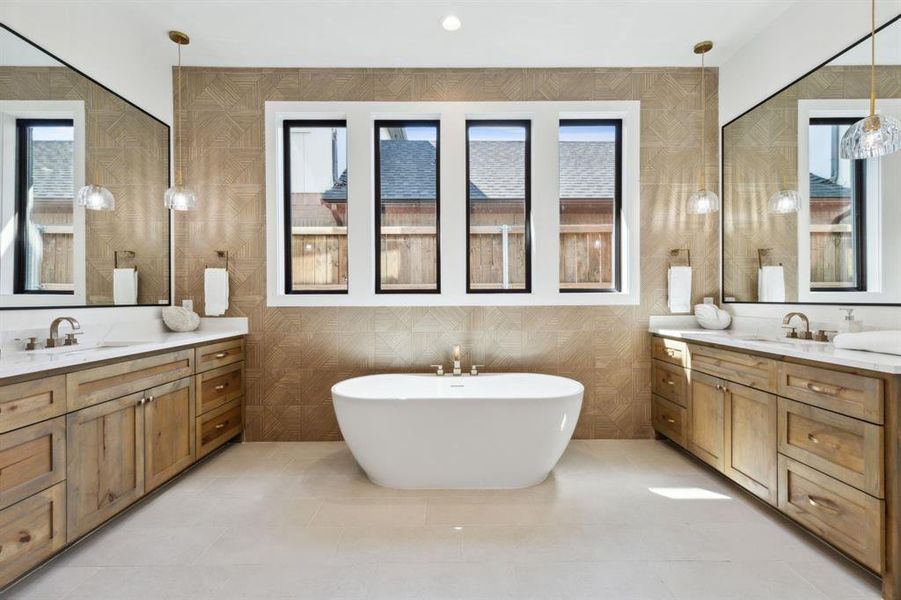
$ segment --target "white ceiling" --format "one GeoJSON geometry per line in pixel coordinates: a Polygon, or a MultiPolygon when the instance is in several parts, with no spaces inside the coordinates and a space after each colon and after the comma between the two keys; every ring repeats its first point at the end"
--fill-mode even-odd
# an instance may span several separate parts
{"type": "Polygon", "coordinates": [[[710,38],[717,44],[709,59],[711,65],[720,64],[794,3],[816,0],[483,0],[329,0],[145,0],[141,2],[74,0],[70,5],[117,5],[119,15],[129,15],[129,22],[121,24],[145,39],[154,30],[161,44],[169,44],[164,32],[175,27],[189,33],[193,41],[184,53],[183,64],[201,66],[368,66],[372,67],[503,66],[673,66],[698,64],[691,50],[695,42],[710,38]],[[463,28],[452,34],[441,29],[440,19],[451,12],[462,18],[463,28]]]}

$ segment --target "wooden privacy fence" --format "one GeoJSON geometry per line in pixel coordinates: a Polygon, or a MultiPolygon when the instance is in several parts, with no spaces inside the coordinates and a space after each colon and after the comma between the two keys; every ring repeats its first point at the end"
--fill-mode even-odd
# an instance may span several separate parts
{"type": "Polygon", "coordinates": [[[42,252],[40,270],[40,289],[46,291],[70,291],[74,289],[74,271],[73,267],[74,253],[73,225],[39,225],[41,233],[41,240],[42,252]]]}
{"type": "MultiPolygon", "coordinates": [[[[383,289],[434,289],[437,280],[436,261],[437,254],[435,228],[430,226],[384,226],[380,238],[381,281],[383,289]]],[[[347,231],[345,227],[318,227],[296,226],[292,228],[292,271],[294,288],[312,291],[344,290],[347,279],[347,231]]],[[[560,259],[561,289],[605,289],[613,286],[613,225],[574,224],[560,226],[560,259]]],[[[501,289],[503,278],[503,236],[498,226],[480,226],[471,226],[469,254],[471,285],[474,289],[501,289]]],[[[525,280],[525,252],[522,226],[512,226],[508,234],[508,270],[512,289],[523,287],[525,280]]]]}
{"type": "Polygon", "coordinates": [[[847,287],[855,283],[855,274],[856,264],[853,241],[852,228],[851,224],[829,224],[819,225],[815,224],[810,226],[811,284],[818,288],[847,287]]]}

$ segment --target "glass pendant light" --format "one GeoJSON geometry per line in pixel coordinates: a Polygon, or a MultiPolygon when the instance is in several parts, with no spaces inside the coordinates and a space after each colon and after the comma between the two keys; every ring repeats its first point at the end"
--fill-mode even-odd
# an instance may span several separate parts
{"type": "Polygon", "coordinates": [[[704,41],[694,45],[694,53],[701,55],[701,93],[702,115],[701,140],[701,150],[699,174],[699,189],[688,198],[688,213],[693,214],[710,214],[720,210],[720,200],[715,192],[707,189],[706,174],[706,150],[705,146],[706,130],[706,73],[705,56],[713,47],[713,43],[709,41],[704,41]]]}
{"type": "Polygon", "coordinates": [[[183,178],[182,162],[183,156],[178,152],[181,128],[180,126],[183,109],[181,98],[181,47],[190,43],[190,39],[187,34],[177,31],[168,31],[168,38],[177,45],[178,51],[177,80],[176,138],[176,172],[175,185],[166,190],[164,198],[165,206],[169,209],[179,211],[190,211],[196,207],[196,197],[192,190],[184,185],[183,178]]]}
{"type": "Polygon", "coordinates": [[[99,165],[95,165],[94,172],[94,183],[85,185],[77,191],[75,199],[76,206],[82,207],[89,210],[104,211],[111,211],[115,209],[115,199],[113,195],[109,190],[98,183],[100,179],[99,174],[99,165]]]}
{"type": "Polygon", "coordinates": [[[901,150],[901,122],[890,116],[876,114],[876,41],[875,0],[871,0],[871,29],[870,112],[869,116],[857,122],[847,130],[841,141],[841,157],[845,159],[864,159],[884,156],[901,150]]]}
{"type": "Polygon", "coordinates": [[[768,201],[768,212],[771,214],[789,214],[799,212],[801,203],[800,195],[798,191],[789,189],[783,189],[771,195],[768,201]]]}

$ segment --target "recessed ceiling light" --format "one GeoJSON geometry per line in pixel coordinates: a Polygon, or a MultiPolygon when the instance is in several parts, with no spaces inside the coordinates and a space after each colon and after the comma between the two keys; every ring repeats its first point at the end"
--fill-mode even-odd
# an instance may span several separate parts
{"type": "Polygon", "coordinates": [[[455,15],[447,15],[442,21],[442,27],[447,31],[456,31],[460,29],[462,25],[461,19],[455,15]]]}

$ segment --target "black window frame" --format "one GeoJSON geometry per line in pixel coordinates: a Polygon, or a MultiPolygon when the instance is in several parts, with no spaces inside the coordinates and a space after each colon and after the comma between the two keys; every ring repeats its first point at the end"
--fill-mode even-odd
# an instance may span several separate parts
{"type": "MultiPolygon", "coordinates": [[[[561,288],[559,272],[557,284],[559,293],[622,293],[622,276],[624,252],[623,246],[622,223],[622,177],[623,167],[622,163],[623,151],[623,119],[600,119],[588,118],[586,119],[559,119],[559,129],[568,126],[612,126],[615,130],[614,158],[615,162],[614,177],[614,205],[613,214],[614,234],[613,238],[614,258],[614,286],[610,288],[599,289],[587,288],[561,288]]],[[[558,187],[558,214],[563,200],[560,196],[558,187]]],[[[559,248],[560,230],[557,234],[557,243],[559,248]]],[[[558,146],[560,141],[558,132],[558,146]]],[[[558,173],[558,186],[560,182],[558,173]]]]}
{"type": "MultiPolygon", "coordinates": [[[[15,122],[16,155],[15,182],[15,200],[16,230],[14,246],[14,264],[13,293],[17,295],[22,294],[55,295],[74,295],[76,290],[29,290],[25,288],[26,272],[27,212],[27,192],[31,183],[31,175],[28,163],[28,133],[30,129],[37,126],[46,127],[74,127],[74,119],[48,118],[17,118],[15,122]]],[[[73,215],[75,197],[73,188],[73,215]]]]}
{"type": "MultiPolygon", "coordinates": [[[[855,267],[857,275],[856,285],[843,287],[816,287],[810,282],[810,293],[837,292],[867,292],[866,247],[866,217],[867,187],[866,183],[867,171],[867,159],[854,159],[852,174],[852,202],[854,209],[853,229],[855,253],[855,267]]],[[[808,127],[827,125],[837,126],[846,125],[850,126],[859,121],[861,117],[818,117],[809,119],[808,127]]],[[[806,234],[810,238],[809,224],[806,234]]]]}
{"type": "Polygon", "coordinates": [[[282,159],[283,179],[283,229],[284,243],[283,247],[284,261],[284,292],[288,295],[317,295],[321,294],[338,295],[348,295],[350,287],[350,275],[351,253],[349,243],[347,249],[347,262],[348,266],[347,283],[344,289],[332,290],[296,290],[292,288],[293,282],[292,215],[291,194],[291,161],[290,130],[295,127],[344,128],[347,134],[347,119],[300,119],[298,120],[284,120],[282,124],[283,130],[283,155],[282,159]]]}
{"type": "Polygon", "coordinates": [[[531,131],[532,123],[531,119],[466,119],[465,124],[465,183],[466,189],[465,196],[466,219],[465,223],[466,249],[466,294],[532,294],[532,255],[531,232],[531,131]],[[521,127],[525,130],[524,200],[525,286],[521,289],[473,289],[471,280],[470,249],[471,236],[470,231],[470,216],[472,199],[470,195],[470,132],[473,127],[521,127]]]}
{"type": "Polygon", "coordinates": [[[441,152],[441,126],[440,119],[382,119],[374,121],[374,186],[373,193],[374,215],[375,283],[375,294],[440,294],[442,277],[441,264],[441,233],[440,218],[441,196],[440,190],[441,172],[440,164],[441,152]],[[381,193],[380,132],[383,127],[418,127],[434,127],[436,136],[435,171],[436,251],[436,287],[432,289],[383,289],[381,282],[381,208],[382,202],[381,193]]]}

